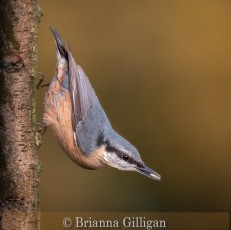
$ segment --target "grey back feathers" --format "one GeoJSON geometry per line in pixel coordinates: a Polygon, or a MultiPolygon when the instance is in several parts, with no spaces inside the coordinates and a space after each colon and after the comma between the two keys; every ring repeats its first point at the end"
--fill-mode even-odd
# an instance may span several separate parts
{"type": "Polygon", "coordinates": [[[77,66],[70,52],[69,54],[70,91],[73,108],[73,119],[72,117],[73,125],[73,130],[75,135],[76,141],[80,149],[86,154],[90,154],[98,148],[97,143],[97,139],[100,133],[106,134],[107,130],[112,129],[111,125],[93,89],[90,84],[88,78],[80,66],[77,66]]]}

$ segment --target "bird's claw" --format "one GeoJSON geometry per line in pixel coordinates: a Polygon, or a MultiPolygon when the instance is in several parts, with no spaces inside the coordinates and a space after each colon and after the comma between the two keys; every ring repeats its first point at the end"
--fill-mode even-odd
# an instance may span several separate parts
{"type": "Polygon", "coordinates": [[[36,86],[36,89],[40,89],[40,88],[49,86],[49,83],[43,84],[42,84],[45,78],[45,75],[43,73],[39,72],[38,73],[40,77],[40,78],[36,86]]]}
{"type": "Polygon", "coordinates": [[[46,131],[47,127],[45,126],[41,123],[36,123],[34,124],[35,128],[35,144],[38,149],[42,144],[43,142],[43,138],[46,131]]]}

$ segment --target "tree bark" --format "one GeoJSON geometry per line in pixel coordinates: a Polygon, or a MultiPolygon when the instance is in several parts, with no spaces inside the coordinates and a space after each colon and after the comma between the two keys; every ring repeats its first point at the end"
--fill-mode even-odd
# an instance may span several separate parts
{"type": "Polygon", "coordinates": [[[37,40],[38,26],[42,14],[36,0],[0,0],[0,229],[15,230],[26,229],[39,229],[39,187],[40,163],[36,154],[35,143],[35,78],[37,74],[37,40]]]}

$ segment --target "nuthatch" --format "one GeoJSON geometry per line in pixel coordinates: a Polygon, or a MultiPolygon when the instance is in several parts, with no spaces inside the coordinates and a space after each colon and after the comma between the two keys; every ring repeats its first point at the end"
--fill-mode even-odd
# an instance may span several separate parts
{"type": "Polygon", "coordinates": [[[72,160],[82,167],[89,169],[96,169],[106,166],[110,166],[120,170],[131,171],[135,171],[156,180],[160,180],[161,176],[145,165],[141,158],[137,149],[113,129],[90,83],[88,78],[81,67],[77,65],[68,46],[64,45],[61,37],[55,28],[49,27],[54,36],[57,50],[56,53],[57,59],[56,72],[50,84],[47,92],[45,98],[44,106],[43,123],[44,128],[51,126],[61,146],[72,160]]]}

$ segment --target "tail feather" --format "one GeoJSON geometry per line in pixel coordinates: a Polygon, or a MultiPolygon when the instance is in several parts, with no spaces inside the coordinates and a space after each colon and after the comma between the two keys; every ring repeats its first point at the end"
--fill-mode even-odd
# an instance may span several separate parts
{"type": "Polygon", "coordinates": [[[59,33],[55,28],[50,25],[49,24],[49,28],[53,35],[55,39],[56,44],[59,52],[61,56],[65,58],[67,61],[68,59],[68,54],[63,41],[59,33]]]}
{"type": "Polygon", "coordinates": [[[57,47],[56,56],[57,63],[56,66],[56,74],[55,79],[56,77],[64,88],[69,90],[69,65],[68,50],[67,52],[68,47],[66,46],[65,45],[59,33],[55,28],[50,25],[49,24],[49,28],[55,39],[56,47],[57,47]]]}

